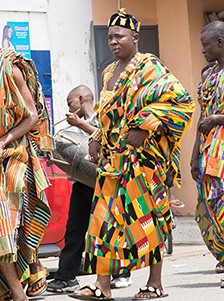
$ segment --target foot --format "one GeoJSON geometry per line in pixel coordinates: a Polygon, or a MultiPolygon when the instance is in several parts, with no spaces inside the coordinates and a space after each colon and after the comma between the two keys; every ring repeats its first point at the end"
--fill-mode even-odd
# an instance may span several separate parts
{"type": "Polygon", "coordinates": [[[14,263],[9,263],[1,262],[0,260],[0,270],[9,286],[9,288],[11,291],[12,295],[12,299],[15,301],[28,301],[21,284],[18,278],[18,276],[16,272],[15,265],[14,263]]]}
{"type": "Polygon", "coordinates": [[[60,293],[69,293],[73,292],[78,289],[80,288],[80,286],[78,281],[76,278],[72,280],[63,280],[55,279],[47,284],[47,291],[51,292],[60,293]]]}
{"type": "Polygon", "coordinates": [[[153,286],[146,286],[142,288],[140,288],[138,293],[134,295],[134,299],[132,300],[137,300],[141,299],[145,300],[146,299],[153,299],[163,297],[169,296],[166,294],[164,294],[164,291],[162,287],[157,288],[153,286]]]}
{"type": "Polygon", "coordinates": [[[46,278],[47,274],[46,270],[42,264],[38,261],[38,263],[34,263],[30,265],[30,270],[31,274],[28,280],[28,287],[26,293],[28,297],[31,297],[41,295],[46,289],[46,278]]]}
{"type": "Polygon", "coordinates": [[[111,298],[111,294],[110,281],[110,276],[99,276],[98,274],[97,279],[95,283],[95,286],[100,289],[103,294],[105,298],[111,298]]]}
{"type": "Polygon", "coordinates": [[[85,299],[84,297],[85,295],[87,301],[88,297],[91,299],[101,299],[113,300],[111,299],[111,295],[109,292],[109,294],[105,292],[105,294],[96,284],[92,284],[83,287],[78,290],[74,291],[73,293],[68,295],[70,297],[78,299],[85,299]]]}
{"type": "Polygon", "coordinates": [[[14,298],[16,299],[13,299],[13,296],[11,292],[5,294],[1,296],[0,297],[0,301],[14,301],[12,300],[21,301],[25,301],[23,300],[27,301],[28,300],[25,295],[26,294],[22,293],[18,295],[17,294],[14,298]]]}
{"type": "Polygon", "coordinates": [[[224,278],[222,279],[221,280],[221,288],[224,288],[224,278]]]}
{"type": "Polygon", "coordinates": [[[19,294],[21,293],[17,294],[12,294],[13,299],[11,300],[16,301],[28,301],[28,300],[24,293],[19,294]]]}
{"type": "Polygon", "coordinates": [[[132,281],[130,277],[118,277],[120,278],[116,278],[112,279],[110,287],[112,288],[110,289],[121,288],[125,288],[131,285],[132,285],[132,281]]]}

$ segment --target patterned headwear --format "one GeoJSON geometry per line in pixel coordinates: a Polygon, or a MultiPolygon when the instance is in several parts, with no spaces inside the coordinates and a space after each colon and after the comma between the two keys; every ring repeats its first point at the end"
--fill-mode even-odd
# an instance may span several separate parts
{"type": "Polygon", "coordinates": [[[113,14],[110,18],[108,22],[108,27],[113,26],[119,26],[127,28],[139,33],[140,29],[140,22],[132,15],[126,13],[126,9],[125,8],[121,8],[118,13],[113,14]]]}

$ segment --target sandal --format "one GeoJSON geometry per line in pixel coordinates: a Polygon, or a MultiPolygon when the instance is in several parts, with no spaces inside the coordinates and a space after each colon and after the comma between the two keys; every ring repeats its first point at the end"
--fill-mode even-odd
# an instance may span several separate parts
{"type": "Polygon", "coordinates": [[[221,289],[224,288],[224,278],[222,279],[221,280],[221,289]]]}
{"type": "Polygon", "coordinates": [[[222,261],[218,262],[215,268],[216,273],[224,273],[224,262],[220,262],[222,261]]]}
{"type": "Polygon", "coordinates": [[[42,270],[37,272],[38,273],[33,274],[32,273],[28,279],[28,287],[26,291],[26,296],[29,297],[34,297],[38,296],[42,294],[46,291],[47,286],[46,279],[47,274],[45,269],[42,270]],[[36,287],[38,287],[34,285],[38,283],[38,282],[42,282],[41,286],[34,290],[30,290],[29,291],[30,287],[32,289],[32,286],[36,287]]]}
{"type": "Polygon", "coordinates": [[[138,293],[136,294],[140,294],[144,297],[135,297],[132,299],[133,301],[138,300],[149,300],[157,298],[167,297],[169,295],[164,293],[161,289],[150,286],[145,286],[147,287],[140,288],[138,293]]]}
{"type": "Polygon", "coordinates": [[[92,285],[83,286],[85,287],[80,288],[80,290],[73,292],[75,293],[69,294],[68,295],[68,296],[76,299],[87,300],[103,300],[110,301],[114,300],[113,298],[109,298],[105,296],[101,290],[97,287],[95,285],[91,284],[92,285]],[[79,292],[85,289],[87,289],[92,292],[92,295],[88,295],[84,294],[81,292],[79,292]]]}

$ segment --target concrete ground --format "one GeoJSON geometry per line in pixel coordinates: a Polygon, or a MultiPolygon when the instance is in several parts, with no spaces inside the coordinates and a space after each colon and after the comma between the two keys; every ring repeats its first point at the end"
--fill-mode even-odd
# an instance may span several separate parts
{"type": "MultiPolygon", "coordinates": [[[[224,289],[220,289],[220,280],[222,275],[214,273],[214,269],[217,262],[204,245],[188,245],[180,244],[178,245],[174,245],[174,251],[172,255],[166,255],[164,259],[163,276],[164,291],[170,295],[163,300],[172,301],[209,301],[224,300],[224,289]]],[[[146,283],[147,278],[148,268],[147,268],[132,272],[132,277],[133,283],[130,287],[123,289],[117,289],[112,291],[114,298],[119,301],[131,300],[133,296],[138,290],[139,287],[143,287],[146,283]]],[[[37,300],[41,300],[51,301],[55,300],[59,301],[74,300],[66,295],[49,293],[45,292],[43,296],[37,300]]],[[[93,283],[95,279],[95,275],[89,275],[85,276],[77,276],[81,286],[93,283]]],[[[42,260],[45,266],[50,269],[57,268],[59,259],[51,258],[42,260]]]]}

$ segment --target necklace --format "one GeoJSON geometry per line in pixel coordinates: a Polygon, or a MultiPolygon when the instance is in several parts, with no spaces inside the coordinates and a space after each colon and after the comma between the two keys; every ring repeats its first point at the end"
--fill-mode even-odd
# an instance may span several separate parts
{"type": "Polygon", "coordinates": [[[101,117],[105,112],[108,108],[110,103],[113,98],[114,95],[116,95],[116,92],[122,84],[127,76],[127,74],[130,74],[135,65],[134,61],[137,59],[140,54],[138,51],[135,55],[120,74],[115,82],[113,90],[108,90],[108,83],[114,74],[115,71],[119,63],[119,61],[117,61],[111,64],[108,68],[104,74],[103,83],[103,89],[101,92],[100,98],[99,109],[98,113],[101,120],[101,117]]]}
{"type": "Polygon", "coordinates": [[[114,94],[114,89],[110,91],[110,90],[107,89],[108,83],[112,76],[113,76],[114,72],[117,67],[118,63],[118,61],[117,61],[115,62],[114,62],[104,74],[104,76],[103,83],[104,81],[103,89],[100,96],[99,111],[98,110],[99,117],[101,117],[105,110],[105,109],[111,100],[114,94]]]}

